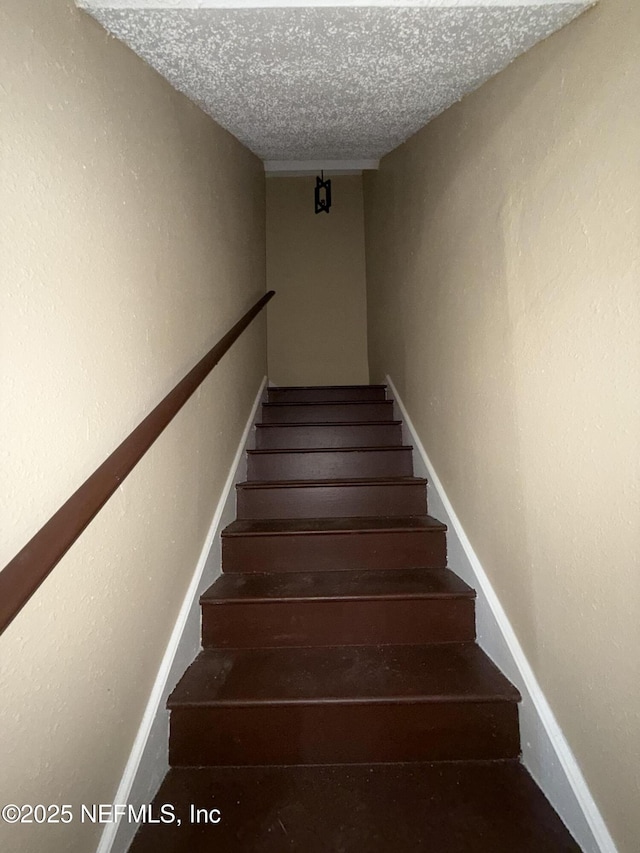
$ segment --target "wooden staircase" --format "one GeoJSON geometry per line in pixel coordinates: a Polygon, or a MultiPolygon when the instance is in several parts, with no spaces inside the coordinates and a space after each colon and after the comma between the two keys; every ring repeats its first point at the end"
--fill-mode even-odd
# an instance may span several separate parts
{"type": "Polygon", "coordinates": [[[384,386],[271,388],[256,430],[256,448],[248,452],[248,480],[237,487],[237,519],[222,534],[223,574],[201,598],[203,650],[170,696],[170,771],[155,801],[173,804],[182,824],[142,826],[131,848],[132,853],[172,851],[238,853],[297,851],[328,853],[406,853],[423,850],[444,853],[556,853],[580,850],[519,761],[518,692],[475,643],[475,592],[446,566],[446,526],[427,514],[426,481],[413,476],[412,447],[402,446],[402,433],[384,386]],[[188,805],[221,811],[219,823],[192,822],[188,805]]]}

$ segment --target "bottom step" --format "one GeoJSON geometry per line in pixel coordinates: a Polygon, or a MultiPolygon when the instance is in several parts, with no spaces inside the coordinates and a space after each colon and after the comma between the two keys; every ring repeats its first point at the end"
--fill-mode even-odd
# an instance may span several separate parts
{"type": "Polygon", "coordinates": [[[130,848],[130,853],[274,853],[423,853],[581,853],[579,848],[530,776],[517,761],[502,762],[444,763],[401,765],[179,769],[170,771],[155,799],[154,810],[159,811],[161,804],[172,804],[177,820],[171,825],[143,825],[130,848]],[[194,822],[195,809],[219,810],[219,823],[194,822]]]}

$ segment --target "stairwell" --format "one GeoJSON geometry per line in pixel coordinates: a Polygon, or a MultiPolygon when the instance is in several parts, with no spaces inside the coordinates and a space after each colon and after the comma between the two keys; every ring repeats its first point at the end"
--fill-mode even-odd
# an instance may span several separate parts
{"type": "Polygon", "coordinates": [[[248,480],[237,487],[237,520],[222,532],[223,573],[202,597],[202,651],[170,696],[170,771],[156,798],[155,808],[172,803],[181,823],[142,825],[130,849],[131,853],[174,851],[357,853],[432,851],[439,853],[569,853],[580,849],[519,761],[518,692],[475,643],[474,591],[447,567],[445,526],[427,514],[426,481],[413,476],[412,449],[402,444],[402,431],[384,386],[351,387],[271,388],[256,430],[256,448],[248,452],[248,480]]]}

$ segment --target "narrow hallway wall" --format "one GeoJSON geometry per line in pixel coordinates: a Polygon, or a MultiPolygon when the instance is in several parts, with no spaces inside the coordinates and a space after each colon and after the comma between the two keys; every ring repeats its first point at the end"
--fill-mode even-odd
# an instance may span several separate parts
{"type": "Polygon", "coordinates": [[[640,268],[640,53],[640,7],[635,0],[605,0],[523,57],[382,160],[380,171],[365,176],[370,367],[374,383],[391,375],[460,520],[505,609],[621,853],[636,853],[640,836],[640,642],[638,553],[640,549],[640,302],[637,291],[640,268]]]}
{"type": "Polygon", "coordinates": [[[332,177],[333,204],[329,213],[314,214],[315,177],[267,178],[267,286],[278,293],[268,308],[268,363],[270,380],[279,385],[356,384],[368,382],[366,330],[366,305],[362,177],[354,175],[332,177]]]}
{"type": "MultiPolygon", "coordinates": [[[[68,0],[4,0],[0,6],[0,86],[3,144],[0,179],[2,258],[0,303],[1,399],[0,567],[5,565],[61,504],[265,291],[264,178],[262,163],[68,0]]],[[[0,742],[2,803],[71,804],[75,817],[71,824],[0,825],[0,849],[13,853],[88,853],[96,849],[103,825],[80,820],[80,804],[112,802],[177,615],[193,575],[219,498],[266,367],[266,322],[257,319],[224,358],[0,639],[0,742]]]]}

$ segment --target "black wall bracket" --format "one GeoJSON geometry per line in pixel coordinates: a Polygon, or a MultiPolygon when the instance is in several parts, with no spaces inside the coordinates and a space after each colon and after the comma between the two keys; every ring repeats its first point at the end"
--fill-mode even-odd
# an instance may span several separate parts
{"type": "Polygon", "coordinates": [[[315,213],[317,214],[323,212],[329,213],[331,205],[331,179],[324,181],[324,172],[322,171],[320,176],[316,177],[316,185],[314,194],[315,202],[315,213]]]}

